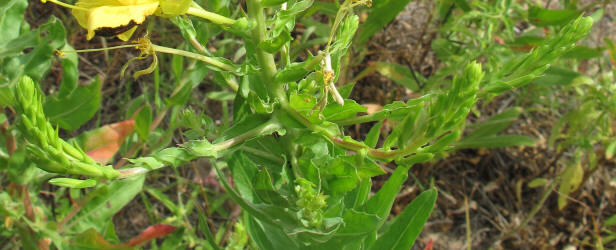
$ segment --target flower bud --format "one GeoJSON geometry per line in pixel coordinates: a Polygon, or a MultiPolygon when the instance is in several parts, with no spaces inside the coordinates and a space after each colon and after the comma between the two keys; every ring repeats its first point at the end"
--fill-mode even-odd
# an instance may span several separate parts
{"type": "Polygon", "coordinates": [[[92,179],[82,180],[75,179],[69,178],[55,178],[50,180],[49,179],[49,183],[53,185],[71,188],[83,188],[92,187],[96,185],[96,181],[92,179]]]}

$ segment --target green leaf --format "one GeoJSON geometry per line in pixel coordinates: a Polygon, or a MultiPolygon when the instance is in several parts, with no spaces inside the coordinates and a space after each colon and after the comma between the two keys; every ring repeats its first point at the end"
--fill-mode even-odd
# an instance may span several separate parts
{"type": "Polygon", "coordinates": [[[572,49],[563,55],[563,58],[572,59],[582,60],[596,58],[603,56],[603,49],[601,48],[591,48],[583,46],[577,46],[572,49]]]}
{"type": "Polygon", "coordinates": [[[337,88],[337,89],[342,97],[346,100],[347,99],[349,99],[349,97],[355,85],[355,83],[349,83],[342,86],[338,87],[337,88]]]}
{"type": "Polygon", "coordinates": [[[211,91],[206,94],[206,98],[218,101],[230,101],[234,99],[235,97],[235,93],[232,93],[228,91],[211,91]]]}
{"type": "Polygon", "coordinates": [[[141,190],[145,179],[144,175],[125,179],[111,181],[91,192],[85,197],[86,201],[83,206],[73,218],[67,222],[67,232],[72,233],[79,233],[93,227],[97,232],[101,232],[103,228],[112,217],[116,213],[132,200],[141,190]]]}
{"type": "Polygon", "coordinates": [[[571,9],[561,10],[546,9],[539,7],[535,6],[531,6],[528,11],[529,20],[532,24],[543,27],[544,26],[559,25],[563,25],[578,17],[580,13],[576,10],[569,10],[571,9]]]}
{"type": "Polygon", "coordinates": [[[327,167],[327,174],[328,178],[327,182],[332,193],[337,194],[344,193],[349,191],[355,188],[359,182],[360,178],[356,170],[350,162],[345,161],[343,157],[339,157],[334,159],[327,167]]]}
{"type": "Polygon", "coordinates": [[[604,226],[609,227],[615,225],[616,225],[616,215],[612,215],[612,216],[605,220],[604,225],[604,226]]]}
{"type": "Polygon", "coordinates": [[[376,62],[373,66],[377,72],[386,77],[392,80],[396,83],[409,89],[413,91],[419,91],[419,83],[417,82],[415,77],[419,80],[425,80],[425,78],[419,74],[415,74],[414,76],[412,71],[408,67],[401,65],[392,63],[382,62],[376,62]]]}
{"type": "Polygon", "coordinates": [[[242,207],[244,211],[250,214],[260,221],[272,225],[277,225],[283,228],[297,228],[297,219],[295,215],[290,213],[279,207],[263,204],[255,204],[247,201],[240,196],[230,185],[227,181],[224,174],[219,169],[215,163],[214,165],[220,182],[230,197],[242,207]]]}
{"type": "Polygon", "coordinates": [[[273,204],[284,207],[289,207],[290,205],[288,201],[280,194],[277,191],[273,186],[271,177],[267,169],[263,169],[258,171],[255,182],[254,187],[255,192],[259,198],[263,201],[267,203],[273,204]]]}
{"type": "Polygon", "coordinates": [[[379,226],[383,219],[373,214],[357,211],[353,209],[349,209],[345,211],[343,217],[344,225],[336,235],[337,236],[349,235],[366,234],[377,230],[379,226]]]}
{"type": "Polygon", "coordinates": [[[58,93],[57,98],[61,99],[66,97],[70,95],[74,90],[78,88],[79,73],[78,66],[78,58],[77,54],[74,49],[69,44],[65,44],[62,50],[67,52],[61,57],[62,71],[62,81],[58,93]]]}
{"type": "Polygon", "coordinates": [[[405,158],[399,159],[396,160],[396,163],[402,165],[412,165],[429,161],[433,159],[434,158],[434,154],[430,153],[417,153],[413,155],[405,158]]]}
{"type": "Polygon", "coordinates": [[[152,121],[153,118],[152,111],[149,105],[146,103],[143,107],[139,112],[135,118],[135,125],[136,131],[142,141],[146,141],[150,133],[150,128],[152,121]]]}
{"type": "Polygon", "coordinates": [[[519,135],[496,135],[498,136],[493,136],[478,138],[471,138],[467,140],[465,139],[454,144],[456,149],[473,148],[497,148],[501,147],[522,146],[532,146],[536,144],[535,139],[527,136],[519,135]]]}
{"type": "Polygon", "coordinates": [[[125,115],[124,113],[125,120],[129,120],[134,119],[134,118],[138,113],[136,112],[140,111],[140,108],[145,105],[146,101],[146,96],[144,95],[140,95],[139,97],[132,99],[129,103],[126,108],[125,115]]]}
{"type": "Polygon", "coordinates": [[[166,195],[159,190],[149,187],[145,187],[147,188],[144,188],[146,192],[159,201],[166,207],[175,215],[180,215],[179,212],[180,211],[174,202],[166,195]]]}
{"type": "Polygon", "coordinates": [[[165,166],[165,164],[161,161],[153,157],[140,157],[136,159],[129,159],[127,160],[133,164],[133,165],[145,168],[151,170],[153,170],[161,168],[165,166]]]}
{"type": "Polygon", "coordinates": [[[66,31],[59,19],[51,17],[48,22],[29,32],[24,32],[18,37],[7,43],[7,45],[0,48],[0,58],[7,57],[2,63],[0,67],[0,71],[4,76],[10,79],[17,79],[25,74],[31,77],[35,82],[39,82],[47,73],[52,64],[51,60],[54,55],[54,51],[63,47],[66,42],[66,31]],[[24,50],[32,48],[28,53],[24,54],[24,50]]]}
{"type": "Polygon", "coordinates": [[[228,157],[228,161],[227,162],[232,173],[233,179],[234,184],[238,192],[242,198],[250,202],[255,203],[256,201],[254,192],[255,188],[253,185],[254,180],[256,180],[257,176],[258,170],[257,166],[253,162],[246,158],[242,152],[237,151],[228,157]]]}
{"type": "Polygon", "coordinates": [[[422,193],[409,204],[400,215],[396,217],[392,224],[385,233],[382,234],[372,246],[371,249],[389,249],[402,250],[411,249],[417,237],[422,230],[432,211],[437,198],[437,190],[431,189],[422,193]]]}
{"type": "Polygon", "coordinates": [[[455,0],[437,0],[439,1],[435,1],[437,5],[437,9],[438,17],[439,19],[445,21],[444,19],[448,16],[448,14],[453,7],[454,3],[455,0]]]}
{"type": "Polygon", "coordinates": [[[567,199],[570,193],[574,192],[579,186],[582,182],[584,175],[584,171],[581,164],[579,160],[578,161],[569,165],[564,171],[561,176],[562,179],[559,185],[558,194],[558,207],[560,211],[565,207],[567,203],[567,199]]]}
{"type": "Polygon", "coordinates": [[[215,250],[219,250],[220,248],[216,243],[216,242],[213,235],[207,222],[206,214],[204,213],[198,213],[198,226],[200,230],[205,237],[207,241],[215,250]]]}
{"type": "Polygon", "coordinates": [[[379,137],[381,132],[381,129],[383,125],[383,122],[381,121],[372,126],[365,138],[364,143],[368,146],[372,148],[375,148],[378,142],[379,137]]]}
{"type": "Polygon", "coordinates": [[[246,132],[267,122],[271,116],[267,115],[256,114],[248,116],[243,120],[235,124],[230,128],[223,132],[221,136],[214,141],[216,142],[220,142],[237,136],[246,132]]]}
{"type": "Polygon", "coordinates": [[[404,148],[415,141],[414,139],[421,135],[426,129],[428,118],[426,109],[422,109],[422,106],[417,106],[414,112],[409,112],[401,124],[394,129],[400,131],[399,136],[397,141],[399,148],[404,148]]]}
{"type": "Polygon", "coordinates": [[[459,139],[461,131],[454,131],[450,133],[442,136],[431,145],[427,147],[424,148],[425,152],[438,153],[449,149],[451,144],[457,140],[459,139]]]}
{"type": "Polygon", "coordinates": [[[11,88],[7,85],[8,86],[0,86],[0,106],[14,106],[14,99],[13,97],[11,88]]]}
{"type": "Polygon", "coordinates": [[[298,244],[290,239],[280,227],[259,221],[254,217],[246,214],[244,221],[246,221],[245,225],[248,232],[251,238],[255,242],[259,249],[299,249],[298,244]]]}
{"type": "Polygon", "coordinates": [[[272,136],[266,136],[246,142],[240,149],[244,154],[245,156],[258,165],[266,168],[273,178],[275,185],[278,185],[282,180],[283,167],[285,166],[286,160],[284,152],[281,143],[272,136]]]}
{"type": "Polygon", "coordinates": [[[561,56],[575,47],[575,43],[583,37],[587,36],[593,24],[593,19],[590,17],[579,17],[563,27],[559,32],[544,41],[532,51],[524,56],[520,57],[515,57],[508,62],[503,64],[498,73],[489,78],[492,81],[485,83],[481,94],[498,94],[524,85],[543,74],[557,58],[561,56]]]}
{"type": "Polygon", "coordinates": [[[283,69],[277,72],[275,76],[275,82],[280,83],[295,82],[305,77],[311,71],[305,67],[313,61],[307,60],[303,62],[295,62],[288,65],[283,69]]]}
{"type": "Polygon", "coordinates": [[[44,111],[51,123],[57,124],[62,128],[68,130],[75,130],[90,120],[99,108],[101,97],[101,82],[99,78],[97,78],[87,86],[81,86],[76,89],[69,95],[63,98],[49,97],[44,104],[44,111]]]}
{"type": "Polygon", "coordinates": [[[352,14],[352,15],[347,16],[341,24],[337,32],[335,41],[332,45],[331,54],[332,69],[333,68],[335,75],[334,82],[336,82],[342,70],[342,64],[345,62],[344,57],[351,45],[352,40],[358,28],[359,23],[359,19],[357,15],[352,14]]]}
{"type": "Polygon", "coordinates": [[[371,190],[372,184],[371,178],[364,178],[360,180],[360,184],[352,191],[344,195],[344,203],[345,207],[350,208],[354,208],[356,209],[362,206],[368,198],[371,190]]]}
{"type": "Polygon", "coordinates": [[[412,165],[399,165],[383,186],[379,190],[374,196],[372,196],[360,210],[370,214],[376,214],[380,218],[384,220],[389,214],[394,201],[396,196],[399,192],[403,184],[408,177],[408,171],[412,165]]]}
{"type": "Polygon", "coordinates": [[[20,35],[23,30],[22,29],[27,27],[24,17],[24,13],[28,5],[28,0],[7,0],[0,2],[0,48],[1,48],[10,41],[16,38],[20,35]]]}
{"type": "Polygon", "coordinates": [[[258,48],[262,49],[269,53],[275,53],[280,50],[281,47],[285,44],[293,39],[290,34],[289,32],[282,32],[277,36],[273,38],[266,40],[263,41],[258,44],[258,48]]]}
{"type": "Polygon", "coordinates": [[[549,182],[549,180],[544,178],[535,178],[530,182],[528,183],[528,187],[531,188],[535,188],[542,187],[548,184],[549,182]]]}
{"type": "Polygon", "coordinates": [[[521,114],[522,108],[518,107],[514,107],[506,110],[498,114],[491,117],[487,121],[473,124],[468,127],[475,129],[465,137],[463,141],[473,138],[478,138],[495,135],[502,131],[521,114]]]}
{"type": "Polygon", "coordinates": [[[607,146],[605,152],[605,158],[608,160],[612,159],[612,158],[616,152],[616,141],[611,141],[607,146]]]}
{"type": "Polygon", "coordinates": [[[368,109],[361,105],[357,104],[354,100],[346,99],[343,106],[336,103],[331,103],[326,106],[322,113],[326,120],[331,121],[341,120],[355,116],[357,113],[364,112],[368,109]]]}
{"type": "Polygon", "coordinates": [[[357,38],[358,44],[363,44],[367,42],[372,36],[381,30],[399,14],[411,0],[382,0],[378,1],[374,1],[369,15],[365,22],[362,24],[361,31],[357,38]]]}
{"type": "Polygon", "coordinates": [[[168,19],[177,26],[184,37],[188,40],[192,39],[197,37],[197,33],[194,26],[193,25],[192,21],[186,16],[176,16],[168,19]]]}
{"type": "Polygon", "coordinates": [[[36,176],[39,172],[37,168],[37,164],[28,158],[29,153],[26,147],[19,147],[8,159],[7,165],[2,167],[6,167],[8,176],[10,181],[16,184],[21,185],[26,185],[33,182],[37,179],[36,176]]]}
{"type": "Polygon", "coordinates": [[[185,105],[186,103],[189,99],[193,91],[193,85],[189,83],[185,83],[179,90],[179,91],[173,93],[170,97],[165,99],[165,102],[170,105],[174,105],[181,106],[185,105]]]}
{"type": "Polygon", "coordinates": [[[575,71],[568,69],[560,67],[551,67],[545,71],[543,75],[534,80],[533,79],[533,83],[539,86],[545,87],[554,86],[568,86],[580,82],[592,81],[590,78],[575,71]]]}
{"type": "Polygon", "coordinates": [[[271,7],[279,5],[288,1],[289,0],[266,0],[262,1],[263,6],[267,7],[271,7]]]}
{"type": "Polygon", "coordinates": [[[466,0],[454,0],[455,3],[457,7],[461,8],[464,12],[467,12],[471,10],[471,9],[466,0]]]}

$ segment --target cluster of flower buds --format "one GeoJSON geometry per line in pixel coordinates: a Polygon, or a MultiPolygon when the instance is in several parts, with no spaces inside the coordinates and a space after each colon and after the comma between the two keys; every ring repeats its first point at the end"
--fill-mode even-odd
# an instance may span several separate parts
{"type": "Polygon", "coordinates": [[[295,186],[295,190],[298,197],[296,204],[300,209],[301,219],[307,226],[317,228],[321,226],[324,218],[323,212],[323,208],[328,207],[326,202],[327,196],[322,194],[316,190],[313,183],[305,179],[298,179],[297,181],[298,185],[295,186]]]}
{"type": "Polygon", "coordinates": [[[15,106],[19,115],[19,125],[24,137],[28,142],[26,146],[31,158],[36,162],[38,168],[52,173],[65,174],[71,174],[110,179],[118,178],[121,174],[110,166],[102,166],[87,155],[76,144],[70,144],[62,139],[58,135],[58,130],[53,128],[44,114],[42,104],[42,96],[39,89],[29,77],[22,77],[16,85],[14,89],[14,95],[17,102],[15,106]]]}

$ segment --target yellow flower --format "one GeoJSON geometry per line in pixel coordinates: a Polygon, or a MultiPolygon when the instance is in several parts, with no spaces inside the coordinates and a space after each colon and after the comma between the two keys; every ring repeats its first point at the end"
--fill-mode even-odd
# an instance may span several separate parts
{"type": "Polygon", "coordinates": [[[75,5],[79,8],[75,8],[71,11],[80,25],[88,30],[87,37],[88,41],[95,35],[95,31],[102,29],[134,26],[118,35],[121,40],[128,40],[136,28],[135,24],[139,24],[143,23],[146,17],[155,13],[159,5],[159,0],[79,0],[75,5]]]}
{"type": "Polygon", "coordinates": [[[146,17],[155,13],[159,7],[159,0],[80,0],[74,5],[67,4],[58,0],[40,0],[44,3],[48,1],[64,7],[71,8],[73,14],[81,26],[87,29],[87,40],[92,39],[97,32],[104,33],[110,35],[116,35],[122,40],[127,41],[135,30],[136,26],[144,22],[146,17]]]}

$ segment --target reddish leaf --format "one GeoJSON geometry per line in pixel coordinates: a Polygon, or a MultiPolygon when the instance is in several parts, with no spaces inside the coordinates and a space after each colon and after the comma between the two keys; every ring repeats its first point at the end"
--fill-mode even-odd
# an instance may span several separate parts
{"type": "Polygon", "coordinates": [[[91,228],[74,237],[70,242],[71,247],[76,248],[80,248],[101,249],[130,249],[125,246],[119,245],[113,245],[107,242],[95,229],[91,228]]]}
{"type": "Polygon", "coordinates": [[[77,248],[100,249],[111,249],[116,250],[133,249],[133,247],[138,246],[156,238],[162,237],[173,232],[176,228],[175,226],[160,224],[149,227],[138,236],[124,243],[114,245],[106,241],[102,236],[102,235],[92,228],[76,236],[70,241],[70,245],[77,248]]]}
{"type": "Polygon", "coordinates": [[[136,237],[127,242],[126,244],[130,246],[136,246],[144,243],[150,240],[157,238],[162,237],[169,234],[173,232],[176,228],[175,226],[160,224],[157,225],[149,226],[146,230],[136,237]]]}
{"type": "Polygon", "coordinates": [[[105,164],[110,161],[115,154],[119,149],[126,138],[129,135],[135,130],[135,122],[132,120],[128,120],[104,126],[97,129],[86,132],[79,136],[78,140],[86,153],[96,161],[102,164],[105,164]]]}
{"type": "Polygon", "coordinates": [[[427,250],[433,250],[433,241],[431,238],[428,243],[424,249],[427,250]]]}

